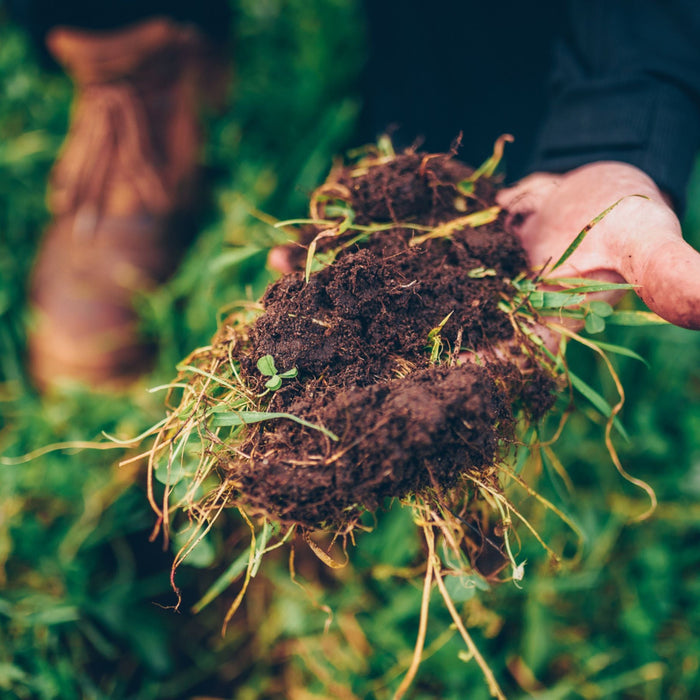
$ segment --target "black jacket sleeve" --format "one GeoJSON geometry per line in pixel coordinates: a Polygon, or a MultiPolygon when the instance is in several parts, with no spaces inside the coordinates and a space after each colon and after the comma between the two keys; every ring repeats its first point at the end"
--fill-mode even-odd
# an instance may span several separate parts
{"type": "Polygon", "coordinates": [[[670,194],[680,209],[684,206],[686,187],[700,143],[700,0],[569,0],[565,32],[555,47],[553,72],[551,78],[549,112],[541,130],[530,171],[562,172],[596,160],[616,160],[630,163],[647,172],[661,188],[670,194]]]}

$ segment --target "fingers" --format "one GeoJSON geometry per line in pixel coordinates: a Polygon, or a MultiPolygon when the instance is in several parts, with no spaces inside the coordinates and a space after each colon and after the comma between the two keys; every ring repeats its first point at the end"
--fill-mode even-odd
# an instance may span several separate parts
{"type": "Polygon", "coordinates": [[[289,246],[277,246],[269,251],[267,262],[268,267],[274,271],[283,274],[291,273],[295,268],[295,267],[292,261],[292,252],[289,246]]]}
{"type": "Polygon", "coordinates": [[[497,192],[496,201],[507,213],[506,227],[515,232],[519,230],[530,216],[538,212],[551,193],[558,187],[561,176],[545,173],[536,173],[524,178],[514,185],[497,192]]]}
{"type": "Polygon", "coordinates": [[[558,186],[561,179],[560,175],[549,173],[534,173],[520,180],[513,185],[498,191],[496,197],[497,203],[504,208],[512,211],[534,209],[558,186]]]}

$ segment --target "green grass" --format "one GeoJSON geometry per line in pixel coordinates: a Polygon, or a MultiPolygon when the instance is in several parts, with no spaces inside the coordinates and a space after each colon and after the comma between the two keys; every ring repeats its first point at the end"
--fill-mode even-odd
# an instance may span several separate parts
{"type": "MultiPolygon", "coordinates": [[[[291,580],[284,551],[273,552],[252,585],[224,640],[220,623],[238,590],[227,590],[195,616],[190,609],[248,545],[248,532],[235,513],[226,513],[210,537],[208,555],[181,567],[176,577],[184,600],[179,615],[166,608],[176,602],[168,580],[174,552],[147,540],[155,521],[146,499],[144,470],[115,465],[133,449],[112,451],[58,451],[26,463],[0,467],[0,696],[27,698],[186,698],[198,693],[247,700],[280,696],[279,679],[318,696],[388,697],[410,663],[421,604],[421,576],[411,572],[422,546],[405,508],[380,513],[375,531],[358,536],[349,567],[331,572],[297,546],[297,584],[291,580]],[[327,634],[327,607],[334,612],[327,634]]],[[[238,75],[227,114],[211,120],[206,155],[215,194],[199,239],[176,278],[143,305],[144,323],[162,341],[158,367],[132,395],[106,400],[77,391],[58,400],[44,401],[32,391],[22,366],[28,313],[25,284],[38,239],[47,219],[44,201],[46,177],[67,124],[70,87],[65,77],[43,73],[15,28],[0,20],[0,237],[0,453],[12,458],[56,442],[101,439],[102,431],[127,439],[163,417],[162,395],[144,389],[172,380],[176,364],[194,348],[207,343],[230,302],[255,298],[269,277],[262,265],[276,232],[249,215],[254,207],[281,219],[304,216],[308,193],[323,178],[333,155],[347,144],[358,108],[352,84],[360,69],[362,29],[356,4],[340,1],[243,2],[235,47],[238,75]]],[[[626,470],[653,485],[660,503],[655,515],[640,524],[631,522],[649,505],[645,494],[619,478],[603,444],[604,420],[582,400],[555,448],[570,476],[572,493],[550,458],[524,465],[525,473],[586,535],[581,562],[554,573],[536,542],[513,543],[518,562],[528,560],[521,586],[463,589],[459,609],[508,697],[657,699],[688,700],[700,696],[700,505],[700,336],[681,329],[607,325],[598,338],[643,355],[650,368],[625,355],[613,358],[628,397],[620,419],[630,439],[613,438],[626,470]]],[[[426,640],[426,657],[408,698],[480,699],[489,697],[477,664],[460,659],[464,646],[434,593],[426,640]]],[[[584,348],[572,349],[570,367],[610,403],[616,392],[603,364],[584,348]]],[[[576,538],[551,514],[528,506],[524,509],[555,549],[573,557],[576,538]]],[[[700,172],[694,182],[684,229],[692,243],[700,244],[700,172]]],[[[624,308],[638,308],[631,297],[624,308]]]]}

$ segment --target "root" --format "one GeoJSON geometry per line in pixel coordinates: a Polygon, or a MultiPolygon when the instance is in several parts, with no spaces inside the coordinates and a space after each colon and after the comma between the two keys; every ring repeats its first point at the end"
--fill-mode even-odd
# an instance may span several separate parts
{"type": "MultiPolygon", "coordinates": [[[[434,537],[428,537],[426,533],[426,542],[428,546],[428,556],[422,596],[418,633],[411,664],[401,683],[393,696],[393,700],[400,700],[404,695],[412,683],[420,665],[425,642],[427,628],[430,597],[432,586],[434,567],[434,537]]],[[[421,526],[425,532],[429,525],[423,524],[421,526]]]]}
{"type": "Polygon", "coordinates": [[[488,664],[467,631],[461,618],[455,607],[442,579],[440,563],[434,553],[434,534],[430,525],[424,525],[423,529],[429,549],[434,560],[435,580],[438,588],[447,608],[471,655],[479,666],[487,683],[492,696],[500,700],[507,700],[488,664]]]}
{"type": "Polygon", "coordinates": [[[615,385],[619,398],[618,402],[613,406],[607,419],[605,430],[605,444],[612,461],[622,478],[645,492],[649,497],[650,505],[644,512],[634,518],[632,522],[641,522],[649,518],[657,508],[658,502],[656,494],[650,484],[629,474],[623,467],[613,443],[611,435],[615,419],[623,407],[625,399],[624,389],[616,372],[607,354],[594,343],[574,332],[563,325],[551,323],[551,327],[563,335],[574,339],[592,350],[602,358],[615,385]]]}

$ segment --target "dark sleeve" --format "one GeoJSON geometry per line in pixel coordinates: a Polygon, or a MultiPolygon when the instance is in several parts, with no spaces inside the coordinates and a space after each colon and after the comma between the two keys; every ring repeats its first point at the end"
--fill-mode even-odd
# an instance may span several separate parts
{"type": "Polygon", "coordinates": [[[700,143],[700,0],[568,0],[567,26],[555,49],[550,89],[550,107],[539,137],[530,171],[562,172],[596,160],[617,160],[633,164],[649,174],[661,189],[669,193],[679,208],[683,209],[686,187],[700,143]]]}

